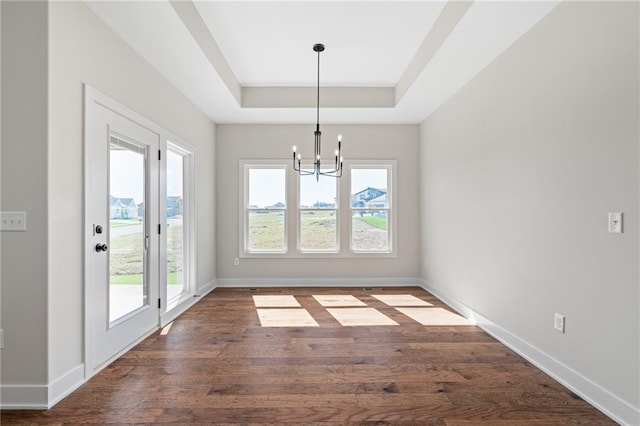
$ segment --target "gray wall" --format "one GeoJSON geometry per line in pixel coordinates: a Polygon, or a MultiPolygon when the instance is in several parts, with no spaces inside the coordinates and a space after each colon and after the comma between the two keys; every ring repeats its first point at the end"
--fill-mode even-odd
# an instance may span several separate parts
{"type": "Polygon", "coordinates": [[[223,285],[226,279],[235,279],[234,284],[242,284],[242,279],[266,280],[284,278],[301,279],[281,284],[301,284],[337,278],[402,278],[409,279],[418,277],[419,222],[417,182],[418,178],[417,159],[419,130],[417,126],[389,126],[321,125],[325,150],[333,151],[337,134],[343,134],[344,157],[354,159],[389,159],[397,161],[398,246],[396,258],[326,259],[241,259],[240,266],[234,266],[233,260],[239,255],[239,228],[243,213],[239,211],[239,197],[243,196],[239,177],[239,160],[244,159],[289,159],[292,145],[297,145],[300,151],[308,155],[313,149],[313,132],[316,125],[250,125],[218,124],[216,128],[217,226],[217,267],[218,277],[223,285]]]}
{"type": "Polygon", "coordinates": [[[49,204],[50,243],[49,258],[49,320],[51,381],[82,361],[83,323],[82,236],[83,202],[83,82],[91,86],[174,133],[197,148],[198,195],[197,199],[198,235],[197,285],[203,286],[215,280],[214,185],[215,176],[213,172],[215,125],[133,50],[121,41],[87,6],[80,2],[55,2],[50,5],[50,36],[49,163],[49,204]]]}
{"type": "Polygon", "coordinates": [[[15,2],[2,2],[2,129],[1,200],[4,211],[27,211],[28,232],[2,232],[2,300],[1,313],[5,336],[5,348],[2,352],[2,383],[25,384],[44,384],[47,380],[47,305],[47,162],[47,53],[48,5],[40,2],[21,3],[15,2]],[[18,365],[22,368],[11,368],[18,365]]]}
{"type": "Polygon", "coordinates": [[[606,392],[636,408],[640,408],[639,331],[640,316],[638,203],[639,197],[639,131],[638,2],[564,2],[422,124],[420,140],[422,240],[421,274],[430,284],[571,369],[606,392]],[[607,212],[624,211],[624,234],[607,234],[607,212]],[[554,312],[566,315],[566,335],[553,330],[554,312]]]}
{"type": "Polygon", "coordinates": [[[28,231],[24,233],[2,233],[2,325],[5,331],[2,387],[24,384],[24,399],[47,397],[48,392],[73,385],[68,375],[79,371],[83,362],[84,335],[83,256],[83,82],[91,86],[177,135],[197,148],[198,287],[215,281],[215,250],[214,217],[215,213],[214,166],[215,125],[154,69],[120,39],[82,2],[33,3],[29,2],[2,2],[2,150],[2,202],[4,210],[25,210],[28,214],[28,231]]]}

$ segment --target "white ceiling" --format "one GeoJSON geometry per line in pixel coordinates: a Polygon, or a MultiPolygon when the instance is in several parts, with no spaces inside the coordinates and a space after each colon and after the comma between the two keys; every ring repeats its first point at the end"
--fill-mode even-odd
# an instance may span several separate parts
{"type": "Polygon", "coordinates": [[[324,43],[327,49],[321,55],[321,123],[420,123],[556,6],[558,1],[413,1],[409,2],[355,1],[277,1],[149,1],[87,1],[88,5],[107,25],[216,123],[313,123],[315,119],[315,90],[317,55],[312,49],[314,43],[324,43]]]}

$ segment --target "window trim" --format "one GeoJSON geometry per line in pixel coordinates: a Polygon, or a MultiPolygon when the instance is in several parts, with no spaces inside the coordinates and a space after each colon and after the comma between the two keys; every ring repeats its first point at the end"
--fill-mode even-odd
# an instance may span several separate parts
{"type": "Polygon", "coordinates": [[[281,160],[241,160],[239,169],[240,173],[240,180],[243,190],[239,197],[240,211],[242,216],[240,225],[239,252],[239,258],[249,258],[256,257],[260,258],[271,257],[287,257],[289,250],[289,205],[290,207],[289,199],[288,182],[289,168],[287,163],[281,160]],[[256,209],[249,208],[249,171],[252,169],[269,169],[284,170],[285,174],[284,184],[285,198],[285,208],[268,209],[274,211],[282,211],[284,214],[284,250],[249,250],[249,234],[248,230],[249,222],[248,220],[250,211],[262,211],[267,209],[260,208],[256,209]]]}
{"type": "Polygon", "coordinates": [[[388,161],[379,162],[373,163],[369,161],[365,163],[357,162],[349,164],[349,249],[353,254],[358,255],[368,254],[369,255],[386,255],[394,253],[395,243],[394,245],[395,227],[395,195],[394,178],[395,165],[388,161]],[[372,169],[377,169],[381,170],[386,169],[387,173],[387,207],[378,208],[360,207],[353,207],[351,200],[351,179],[354,170],[369,170],[372,169]],[[374,249],[355,249],[353,246],[353,220],[354,212],[363,211],[379,211],[383,210],[387,212],[387,242],[388,248],[384,250],[374,249]]]}
{"type": "Polygon", "coordinates": [[[395,199],[397,191],[396,184],[397,180],[396,176],[397,164],[397,160],[352,160],[346,164],[348,172],[348,206],[344,215],[348,217],[349,231],[347,236],[349,251],[352,257],[397,257],[397,219],[398,214],[395,199]],[[360,169],[387,169],[387,208],[353,208],[351,201],[351,191],[352,171],[360,169]],[[377,211],[380,210],[387,210],[387,228],[388,250],[362,250],[353,248],[353,211],[377,211]]]}
{"type": "Polygon", "coordinates": [[[337,205],[335,209],[337,213],[337,251],[299,251],[300,230],[299,183],[298,174],[292,170],[290,160],[282,159],[240,159],[238,170],[238,186],[239,190],[238,199],[238,258],[283,259],[306,259],[323,258],[327,259],[368,258],[397,258],[397,225],[399,214],[396,200],[397,188],[397,160],[385,159],[345,160],[344,164],[345,172],[342,178],[338,179],[337,188],[337,205]],[[261,168],[285,168],[285,188],[286,206],[283,210],[285,214],[285,241],[286,251],[249,252],[245,251],[247,234],[246,206],[248,202],[248,181],[247,166],[253,166],[261,168]],[[390,172],[387,177],[391,194],[389,202],[389,251],[352,251],[351,246],[352,225],[351,220],[351,168],[378,168],[386,167],[390,172]],[[289,237],[295,234],[295,238],[289,237]]]}

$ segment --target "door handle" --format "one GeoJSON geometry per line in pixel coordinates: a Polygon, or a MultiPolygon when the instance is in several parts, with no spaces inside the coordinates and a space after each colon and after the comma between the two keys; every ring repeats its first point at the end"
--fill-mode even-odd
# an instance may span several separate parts
{"type": "Polygon", "coordinates": [[[98,243],[97,245],[96,243],[95,250],[97,252],[105,252],[109,249],[108,248],[107,244],[102,244],[98,243]]]}

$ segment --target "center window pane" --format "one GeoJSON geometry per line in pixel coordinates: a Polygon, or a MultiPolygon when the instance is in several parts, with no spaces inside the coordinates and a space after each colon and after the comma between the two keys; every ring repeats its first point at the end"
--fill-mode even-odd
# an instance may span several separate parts
{"type": "Polygon", "coordinates": [[[336,195],[337,189],[336,178],[323,176],[320,176],[317,181],[315,175],[311,175],[307,176],[300,176],[300,207],[305,209],[309,208],[316,209],[327,208],[334,209],[336,206],[336,195]]]}
{"type": "Polygon", "coordinates": [[[337,246],[337,241],[336,237],[337,225],[335,210],[303,210],[300,216],[301,223],[300,246],[301,250],[305,251],[324,250],[336,250],[337,246]]]}
{"type": "Polygon", "coordinates": [[[323,176],[318,179],[313,175],[300,176],[299,211],[300,227],[299,242],[301,251],[337,251],[338,246],[337,239],[337,185],[336,178],[323,176]]]}

